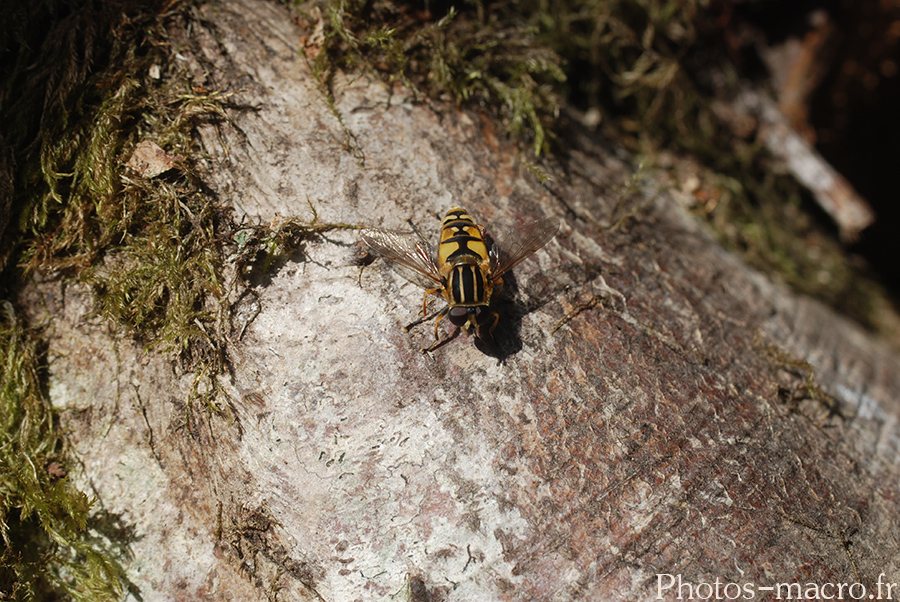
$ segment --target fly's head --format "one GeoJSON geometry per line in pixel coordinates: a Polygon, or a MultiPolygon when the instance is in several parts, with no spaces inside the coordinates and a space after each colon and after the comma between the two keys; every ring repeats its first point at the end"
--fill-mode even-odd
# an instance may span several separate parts
{"type": "Polygon", "coordinates": [[[459,306],[448,309],[448,318],[450,322],[468,334],[474,334],[481,339],[485,339],[485,329],[490,337],[500,316],[487,305],[479,305],[466,307],[459,306]]]}

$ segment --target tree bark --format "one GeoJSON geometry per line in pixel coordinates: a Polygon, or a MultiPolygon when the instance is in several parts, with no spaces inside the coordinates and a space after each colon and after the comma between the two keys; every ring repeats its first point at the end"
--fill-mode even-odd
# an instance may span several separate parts
{"type": "Polygon", "coordinates": [[[144,600],[304,600],[650,600],[673,575],[702,595],[701,582],[728,595],[783,583],[862,583],[874,594],[878,581],[900,583],[898,446],[900,441],[900,360],[895,352],[815,301],[795,296],[723,251],[679,203],[677,191],[654,171],[630,195],[621,192],[636,170],[633,159],[612,141],[572,132],[566,155],[539,165],[552,179],[542,185],[524,155],[479,114],[414,100],[407,90],[355,74],[334,81],[334,112],[302,59],[301,30],[279,6],[256,0],[223,0],[200,7],[200,19],[172,36],[196,81],[211,90],[236,91],[249,110],[231,112],[231,123],[200,130],[206,181],[239,218],[267,221],[288,217],[334,222],[403,229],[408,218],[426,235],[437,236],[439,213],[460,204],[490,229],[507,229],[531,217],[556,216],[563,224],[555,240],[518,267],[496,307],[502,315],[493,346],[461,337],[427,355],[419,351],[433,339],[430,325],[402,331],[421,311],[421,291],[378,263],[361,268],[352,262],[357,233],[341,229],[310,243],[240,301],[248,324],[229,349],[235,372],[222,383],[232,398],[231,419],[184,407],[192,377],[92,318],[88,292],[49,280],[32,284],[22,298],[36,315],[50,317],[51,392],[83,462],[82,482],[93,489],[107,514],[123,523],[133,556],[128,575],[144,600]]]}

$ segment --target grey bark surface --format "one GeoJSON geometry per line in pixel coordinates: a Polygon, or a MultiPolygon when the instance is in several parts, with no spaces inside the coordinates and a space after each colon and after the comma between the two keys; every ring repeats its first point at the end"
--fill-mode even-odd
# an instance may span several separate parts
{"type": "Polygon", "coordinates": [[[187,67],[208,90],[242,90],[231,123],[200,130],[206,180],[223,201],[251,220],[312,219],[311,201],[321,221],[403,229],[407,218],[436,237],[439,214],[454,204],[466,207],[488,228],[507,229],[529,217],[557,216],[563,225],[556,239],[521,265],[497,307],[502,315],[495,346],[486,348],[463,336],[428,355],[418,352],[432,341],[431,326],[402,330],[421,310],[421,291],[379,262],[361,269],[352,262],[357,233],[337,230],[308,245],[240,301],[251,320],[229,348],[235,372],[222,382],[232,398],[231,418],[185,411],[192,377],[93,318],[87,292],[49,280],[31,285],[22,300],[50,322],[51,393],[84,465],[80,480],[133,533],[129,576],[143,600],[530,600],[656,600],[658,574],[680,575],[685,583],[862,582],[900,582],[900,467],[900,359],[890,348],[815,302],[794,296],[724,252],[679,204],[676,192],[650,178],[622,204],[618,191],[635,170],[632,160],[611,142],[573,134],[566,157],[542,167],[554,178],[542,186],[516,149],[499,138],[488,119],[447,106],[429,104],[363,76],[340,76],[334,84],[336,115],[316,87],[300,46],[302,31],[281,7],[255,0],[224,0],[204,6],[189,31],[172,32],[187,67]],[[833,398],[837,410],[808,392],[809,377],[833,398]]]}

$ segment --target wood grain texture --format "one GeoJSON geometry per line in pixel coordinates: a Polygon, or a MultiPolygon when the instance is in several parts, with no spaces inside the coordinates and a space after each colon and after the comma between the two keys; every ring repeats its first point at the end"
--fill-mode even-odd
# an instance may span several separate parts
{"type": "Polygon", "coordinates": [[[618,191],[635,170],[630,158],[610,141],[572,133],[565,156],[544,167],[554,179],[542,186],[485,117],[413,99],[359,74],[340,76],[334,86],[339,122],[316,87],[299,48],[302,32],[281,8],[256,0],[226,0],[204,6],[189,30],[172,31],[186,65],[207,89],[242,90],[230,123],[201,130],[205,177],[217,195],[249,219],[310,218],[309,200],[322,220],[401,229],[407,218],[437,237],[439,213],[459,203],[489,227],[507,227],[530,217],[555,216],[563,222],[558,238],[518,267],[501,300],[496,347],[482,349],[463,337],[427,356],[418,351],[432,341],[429,326],[403,331],[421,307],[421,291],[378,263],[362,269],[351,264],[355,232],[337,232],[309,245],[255,288],[260,312],[230,349],[235,373],[224,384],[232,398],[233,419],[185,412],[184,401],[191,378],[88,317],[90,300],[76,287],[36,282],[22,301],[51,317],[52,395],[84,460],[84,473],[105,508],[133,529],[131,577],[144,600],[265,600],[267,593],[294,600],[656,600],[657,573],[675,574],[692,583],[863,582],[900,581],[898,422],[900,415],[900,361],[893,351],[813,301],[797,298],[721,250],[652,176],[621,205],[618,191]],[[834,397],[837,412],[808,394],[810,381],[834,397]]]}

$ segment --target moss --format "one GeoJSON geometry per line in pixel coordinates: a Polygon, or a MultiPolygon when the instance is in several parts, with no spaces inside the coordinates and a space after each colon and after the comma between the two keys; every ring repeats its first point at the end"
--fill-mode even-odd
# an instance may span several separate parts
{"type": "MultiPolygon", "coordinates": [[[[112,74],[106,73],[107,93],[88,114],[72,122],[45,148],[41,158],[45,187],[31,202],[24,221],[27,229],[21,263],[25,270],[58,270],[93,287],[99,312],[121,324],[152,347],[179,354],[188,369],[203,365],[202,371],[214,375],[224,370],[218,343],[203,326],[214,322],[226,292],[221,267],[221,235],[228,222],[224,211],[204,195],[199,181],[183,160],[165,174],[151,178],[125,167],[139,140],[156,140],[172,158],[190,152],[190,128],[203,116],[216,119],[221,112],[212,107],[210,97],[193,94],[178,78],[169,86],[156,86],[153,82],[131,75],[142,70],[129,61],[112,74]]],[[[82,98],[81,107],[90,108],[89,99],[82,98]]]]}
{"type": "Polygon", "coordinates": [[[556,130],[563,97],[584,109],[597,109],[602,120],[618,117],[618,124],[633,132],[652,132],[654,136],[691,133],[703,98],[682,63],[712,20],[700,0],[683,1],[663,0],[597,0],[584,2],[534,0],[484,3],[476,0],[452,3],[432,2],[433,14],[416,2],[377,2],[357,0],[316,0],[298,3],[298,12],[312,33],[303,40],[319,81],[327,84],[335,68],[361,68],[382,75],[388,82],[403,81],[416,93],[471,106],[484,107],[500,117],[511,134],[531,139],[535,152],[547,151],[556,130]]]}
{"type": "Polygon", "coordinates": [[[46,599],[50,594],[65,595],[74,600],[96,601],[120,599],[123,589],[122,570],[106,541],[89,531],[90,499],[70,482],[67,476],[68,452],[53,412],[42,389],[44,363],[39,348],[40,337],[25,327],[9,302],[3,301],[0,305],[0,458],[0,598],[13,600],[46,599]]]}
{"type": "MultiPolygon", "coordinates": [[[[9,3],[3,6],[0,81],[0,204],[4,220],[0,223],[0,265],[3,269],[3,297],[13,296],[21,275],[18,264],[48,270],[58,269],[74,277],[103,257],[103,248],[132,227],[114,201],[120,189],[117,161],[128,138],[121,135],[123,127],[131,122],[130,105],[141,82],[97,66],[116,63],[120,70],[125,58],[138,67],[151,57],[140,49],[140,28],[152,22],[153,6],[149,2],[126,16],[116,4],[48,2],[35,4],[9,3]]],[[[28,327],[6,299],[0,302],[0,534],[0,598],[16,600],[42,599],[119,600],[127,583],[119,563],[128,541],[113,533],[111,540],[99,534],[110,530],[86,494],[78,490],[67,476],[70,466],[76,465],[46,397],[41,333],[28,327]]]]}
{"type": "Polygon", "coordinates": [[[302,2],[298,9],[304,21],[314,33],[305,40],[306,52],[316,77],[326,91],[335,69],[361,68],[378,74],[390,82],[402,81],[415,93],[446,100],[459,105],[480,104],[498,116],[511,134],[529,139],[536,153],[546,150],[560,106],[558,86],[565,78],[558,55],[538,41],[538,30],[523,19],[513,18],[514,12],[505,12],[479,2],[463,3],[461,10],[450,5],[439,18],[422,11],[413,3],[372,2],[356,0],[302,2]]]}
{"type": "Polygon", "coordinates": [[[824,391],[818,383],[815,370],[808,362],[795,357],[777,345],[764,343],[757,332],[754,341],[754,347],[768,363],[776,374],[782,373],[785,378],[781,378],[775,383],[779,400],[787,405],[791,411],[799,411],[800,403],[808,400],[816,403],[825,414],[818,419],[837,417],[843,418],[839,405],[833,398],[824,391]]]}
{"type": "MultiPolygon", "coordinates": [[[[760,182],[749,176],[733,178],[706,169],[702,175],[703,183],[696,193],[701,199],[694,208],[695,213],[710,224],[725,247],[740,254],[750,266],[772,275],[800,293],[819,299],[873,331],[890,331],[889,321],[883,323],[876,306],[879,299],[887,299],[887,294],[881,285],[846,252],[833,230],[823,225],[824,219],[816,219],[817,209],[804,190],[790,177],[775,174],[769,165],[769,174],[760,182]]],[[[744,170],[766,170],[767,160],[761,158],[744,170]]]]}

